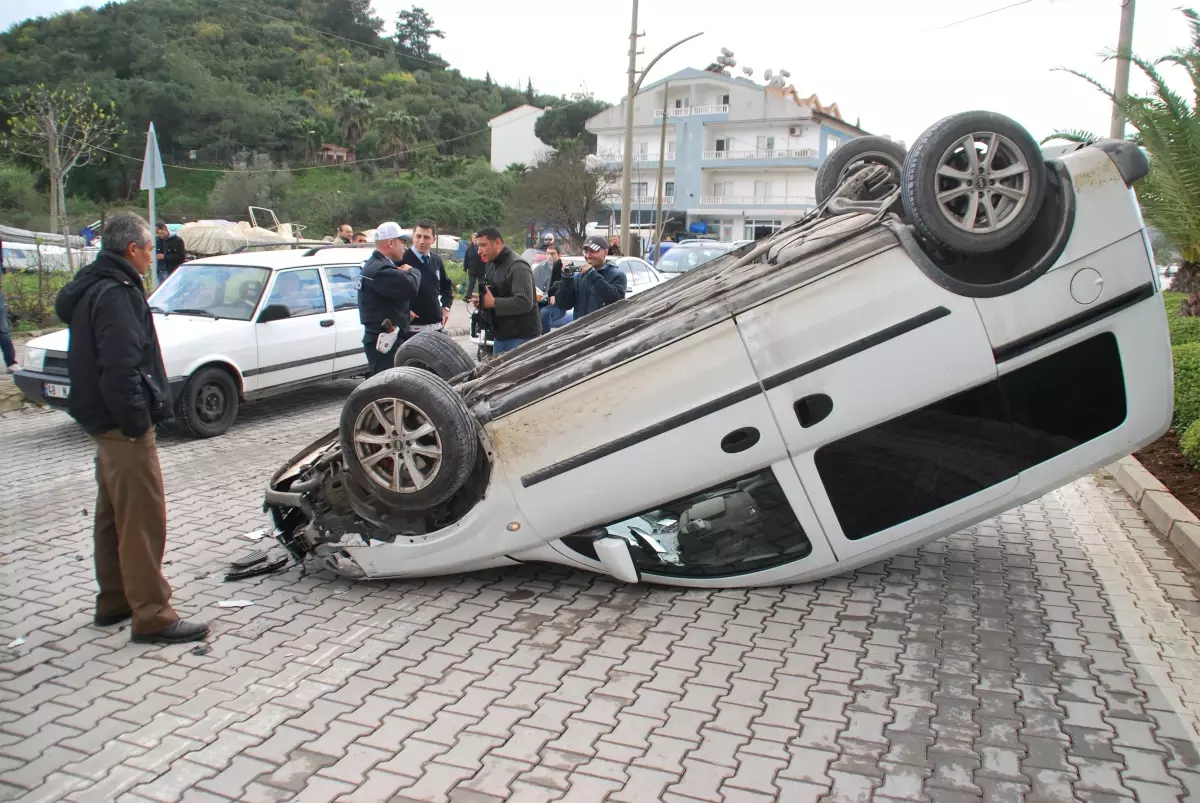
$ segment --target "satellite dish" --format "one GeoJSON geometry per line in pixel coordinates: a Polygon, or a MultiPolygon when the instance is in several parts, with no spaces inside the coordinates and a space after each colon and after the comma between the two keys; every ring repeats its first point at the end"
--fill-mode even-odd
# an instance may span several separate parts
{"type": "Polygon", "coordinates": [[[780,76],[784,78],[788,78],[792,75],[789,71],[785,70],[781,70],[779,73],[780,76]]]}
{"type": "Polygon", "coordinates": [[[764,71],[763,76],[767,81],[770,81],[773,75],[773,70],[769,68],[764,71]]]}
{"type": "Polygon", "coordinates": [[[748,77],[753,76],[754,69],[747,66],[742,68],[742,72],[748,77]]]}
{"type": "Polygon", "coordinates": [[[723,56],[730,57],[734,55],[733,51],[732,51],[727,48],[721,48],[720,52],[723,56]]]}

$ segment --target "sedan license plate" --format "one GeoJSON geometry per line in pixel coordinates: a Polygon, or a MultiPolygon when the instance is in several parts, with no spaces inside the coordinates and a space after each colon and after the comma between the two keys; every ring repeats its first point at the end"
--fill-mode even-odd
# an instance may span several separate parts
{"type": "Polygon", "coordinates": [[[48,383],[43,383],[45,396],[49,398],[66,399],[69,397],[70,385],[65,385],[46,382],[48,383]]]}

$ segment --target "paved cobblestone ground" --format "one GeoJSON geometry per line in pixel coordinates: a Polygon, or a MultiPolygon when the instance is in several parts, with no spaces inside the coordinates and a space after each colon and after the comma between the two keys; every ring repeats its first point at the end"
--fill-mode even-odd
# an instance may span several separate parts
{"type": "Polygon", "coordinates": [[[279,464],[334,425],[345,383],[250,407],[230,435],[209,441],[162,440],[171,529],[167,569],[181,613],[212,622],[211,652],[130,645],[127,631],[92,627],[90,515],[94,497],[90,444],[63,413],[27,410],[0,417],[0,800],[125,801],[697,801],[1166,801],[1200,799],[1200,602],[1191,576],[1109,479],[1091,477],[973,529],[848,576],[788,588],[705,592],[622,586],[592,575],[533,568],[412,582],[356,583],[298,570],[239,583],[222,583],[225,562],[251,546],[239,536],[266,523],[260,508],[264,481],[279,464]],[[238,611],[215,606],[224,598],[251,598],[255,605],[238,611]]]}

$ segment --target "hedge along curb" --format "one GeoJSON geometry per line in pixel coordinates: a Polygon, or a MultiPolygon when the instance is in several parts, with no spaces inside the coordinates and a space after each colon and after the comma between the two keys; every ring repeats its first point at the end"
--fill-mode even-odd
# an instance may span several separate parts
{"type": "Polygon", "coordinates": [[[1165,486],[1132,455],[1105,468],[1114,477],[1121,488],[1134,500],[1139,509],[1159,533],[1177,548],[1194,567],[1200,569],[1200,519],[1173,496],[1165,486]]]}

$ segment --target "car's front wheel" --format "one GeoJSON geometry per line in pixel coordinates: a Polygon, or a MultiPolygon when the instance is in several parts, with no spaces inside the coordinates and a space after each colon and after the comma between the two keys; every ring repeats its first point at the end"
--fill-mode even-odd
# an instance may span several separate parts
{"type": "Polygon", "coordinates": [[[901,172],[906,155],[906,149],[899,144],[880,136],[865,136],[852,139],[836,148],[822,163],[818,171],[815,182],[816,200],[821,203],[831,196],[841,183],[859,170],[871,165],[879,165],[888,169],[889,175],[871,188],[871,197],[856,198],[851,200],[878,200],[899,186],[901,172]]]}
{"type": "Polygon", "coordinates": [[[239,392],[234,378],[226,371],[218,367],[211,366],[202,369],[192,376],[184,386],[176,403],[175,418],[176,426],[183,434],[203,438],[214,437],[226,433],[236,418],[239,406],[239,392]]]}
{"type": "Polygon", "coordinates": [[[1010,118],[990,112],[974,111],[948,116],[925,131],[912,146],[904,163],[901,196],[909,220],[921,234],[943,247],[962,254],[992,253],[1014,243],[1031,227],[1040,212],[1047,182],[1047,169],[1037,143],[1026,130],[1010,118]]]}
{"type": "Polygon", "coordinates": [[[386,371],[360,384],[351,394],[343,408],[340,423],[340,437],[345,461],[353,477],[371,494],[397,510],[414,511],[428,510],[447,501],[462,488],[475,464],[479,447],[473,420],[461,397],[447,382],[429,371],[403,366],[386,371]]]}

